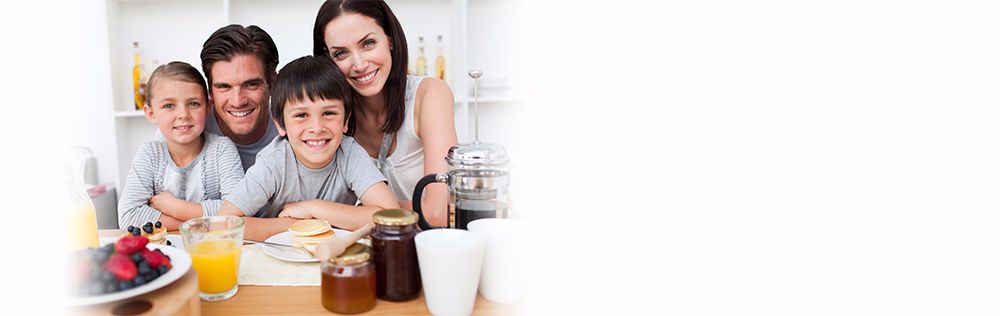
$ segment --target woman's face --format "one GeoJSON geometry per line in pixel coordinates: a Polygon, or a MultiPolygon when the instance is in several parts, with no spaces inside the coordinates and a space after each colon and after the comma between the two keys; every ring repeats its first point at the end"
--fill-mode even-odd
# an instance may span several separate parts
{"type": "Polygon", "coordinates": [[[391,52],[391,40],[373,18],[354,13],[347,13],[329,22],[324,29],[324,39],[330,57],[335,63],[348,80],[351,86],[363,96],[368,97],[377,95],[382,91],[391,70],[392,61],[391,52]]]}

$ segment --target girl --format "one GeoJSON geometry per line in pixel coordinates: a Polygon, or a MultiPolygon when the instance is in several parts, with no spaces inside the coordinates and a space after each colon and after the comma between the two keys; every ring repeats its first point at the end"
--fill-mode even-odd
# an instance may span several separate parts
{"type": "Polygon", "coordinates": [[[234,143],[227,138],[208,133],[203,133],[207,111],[207,87],[204,79],[197,69],[184,62],[175,61],[156,68],[149,79],[144,111],[147,119],[157,125],[162,138],[144,144],[133,159],[131,169],[127,175],[118,207],[119,227],[135,226],[140,228],[144,223],[160,221],[168,230],[175,230],[183,221],[196,217],[214,215],[218,213],[222,200],[243,177],[243,171],[239,155],[234,143]]]}
{"type": "MultiPolygon", "coordinates": [[[[390,183],[390,187],[403,207],[412,209],[412,192],[418,180],[425,174],[447,172],[447,165],[445,159],[449,148],[458,143],[454,125],[453,94],[446,84],[437,78],[406,75],[408,53],[406,40],[401,26],[385,1],[355,0],[328,0],[320,7],[314,26],[314,55],[331,58],[360,98],[349,123],[347,134],[352,136],[368,153],[390,183]]],[[[424,205],[428,221],[435,226],[445,226],[447,221],[447,187],[439,185],[427,186],[424,205]]]]}

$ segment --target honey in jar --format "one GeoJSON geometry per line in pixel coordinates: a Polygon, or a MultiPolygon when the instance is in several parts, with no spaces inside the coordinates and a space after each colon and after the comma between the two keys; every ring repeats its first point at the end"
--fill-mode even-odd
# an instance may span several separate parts
{"type": "Polygon", "coordinates": [[[375,270],[371,260],[372,256],[372,251],[370,247],[359,243],[355,244],[347,248],[343,254],[321,264],[321,282],[322,304],[329,311],[342,314],[356,314],[372,310],[376,303],[376,279],[375,270]]]}

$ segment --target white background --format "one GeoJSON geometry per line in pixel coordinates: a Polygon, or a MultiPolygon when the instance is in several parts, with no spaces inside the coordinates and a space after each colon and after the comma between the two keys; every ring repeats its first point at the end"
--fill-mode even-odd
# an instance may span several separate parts
{"type": "MultiPolygon", "coordinates": [[[[521,152],[519,209],[532,209],[543,253],[529,259],[541,267],[531,306],[540,314],[804,315],[996,315],[1000,264],[997,254],[1000,145],[1000,52],[997,7],[986,1],[841,1],[824,3],[792,1],[702,1],[680,4],[640,1],[609,2],[532,3],[524,6],[520,48],[530,102],[515,109],[508,132],[519,137],[521,152]]],[[[86,40],[73,22],[85,4],[53,1],[1,9],[4,63],[4,131],[8,138],[3,157],[6,220],[0,221],[8,252],[0,273],[6,287],[24,294],[7,306],[45,315],[62,310],[50,298],[61,280],[58,256],[43,247],[61,240],[48,215],[59,212],[46,203],[58,188],[53,167],[68,108],[87,92],[74,90],[74,83],[92,76],[80,68],[88,56],[73,54],[86,40]]]]}

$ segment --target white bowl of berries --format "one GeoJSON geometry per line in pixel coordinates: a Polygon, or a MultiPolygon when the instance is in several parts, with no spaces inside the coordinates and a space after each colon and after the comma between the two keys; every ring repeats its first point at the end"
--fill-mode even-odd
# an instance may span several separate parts
{"type": "Polygon", "coordinates": [[[70,306],[78,306],[100,304],[129,298],[150,292],[172,283],[184,275],[191,268],[191,258],[187,253],[174,247],[158,244],[150,244],[147,237],[139,235],[127,235],[120,238],[115,242],[107,244],[101,247],[84,249],[70,254],[67,260],[66,303],[70,306]]]}

